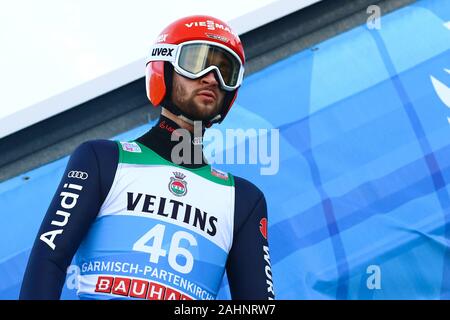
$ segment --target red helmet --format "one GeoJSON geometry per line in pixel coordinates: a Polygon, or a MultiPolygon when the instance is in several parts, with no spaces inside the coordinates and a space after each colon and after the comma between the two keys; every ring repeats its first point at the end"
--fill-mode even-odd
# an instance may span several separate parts
{"type": "Polygon", "coordinates": [[[238,89],[242,82],[244,71],[245,57],[243,47],[238,35],[224,22],[211,16],[197,15],[179,19],[168,26],[160,33],[150,51],[146,66],[146,86],[147,96],[153,106],[157,106],[163,103],[170,111],[189,119],[186,115],[169,101],[167,101],[169,88],[171,87],[171,79],[167,79],[172,73],[167,71],[174,70],[183,76],[193,79],[199,78],[212,71],[216,73],[220,88],[226,91],[224,102],[221,112],[215,117],[206,122],[206,126],[209,127],[216,122],[220,123],[225,117],[236,98],[238,89]]]}

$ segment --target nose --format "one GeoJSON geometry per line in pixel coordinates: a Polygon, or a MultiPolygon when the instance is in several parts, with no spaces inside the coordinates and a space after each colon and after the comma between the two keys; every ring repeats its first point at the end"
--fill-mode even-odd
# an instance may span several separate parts
{"type": "Polygon", "coordinates": [[[216,78],[215,71],[211,71],[201,78],[201,82],[211,85],[218,85],[218,82],[216,78]]]}

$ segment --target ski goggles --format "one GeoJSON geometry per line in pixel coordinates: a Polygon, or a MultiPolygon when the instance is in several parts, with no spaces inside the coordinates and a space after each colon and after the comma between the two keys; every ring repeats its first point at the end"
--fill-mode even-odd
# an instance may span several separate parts
{"type": "Polygon", "coordinates": [[[237,89],[241,84],[243,79],[244,69],[240,58],[234,51],[223,45],[214,42],[204,41],[189,41],[179,45],[167,44],[156,44],[151,48],[149,57],[147,63],[154,61],[167,61],[172,63],[176,72],[190,79],[196,79],[201,77],[212,71],[216,72],[222,89],[226,91],[232,91],[237,89]]]}

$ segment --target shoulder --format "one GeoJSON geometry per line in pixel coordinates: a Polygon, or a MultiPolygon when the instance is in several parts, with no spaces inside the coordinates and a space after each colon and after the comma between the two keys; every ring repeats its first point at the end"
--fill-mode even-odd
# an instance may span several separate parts
{"type": "Polygon", "coordinates": [[[86,161],[94,161],[101,164],[108,163],[113,163],[118,161],[119,153],[117,143],[114,141],[103,139],[98,139],[96,140],[90,140],[82,143],[75,148],[71,155],[71,160],[78,159],[86,161]]]}
{"type": "Polygon", "coordinates": [[[116,141],[98,139],[100,140],[90,140],[83,143],[78,146],[71,155],[68,167],[68,170],[81,170],[88,172],[90,176],[95,176],[97,177],[96,181],[100,184],[100,191],[104,200],[111,187],[117,170],[119,158],[119,149],[116,141]]]}
{"type": "Polygon", "coordinates": [[[108,174],[114,174],[118,163],[119,155],[118,144],[114,141],[100,139],[98,140],[91,140],[81,143],[73,152],[70,157],[69,165],[74,166],[80,166],[108,174]]]}
{"type": "Polygon", "coordinates": [[[75,149],[74,154],[77,153],[90,153],[94,152],[98,155],[107,154],[105,155],[110,155],[116,153],[118,153],[118,147],[116,142],[114,141],[103,139],[98,139],[94,140],[89,140],[82,143],[75,149]]]}
{"type": "Polygon", "coordinates": [[[258,201],[262,198],[264,198],[264,195],[262,191],[254,184],[248,180],[237,176],[233,176],[234,178],[236,194],[236,197],[243,198],[242,200],[246,199],[248,202],[252,202],[253,203],[258,201]]]}
{"type": "Polygon", "coordinates": [[[266,205],[264,194],[256,185],[249,181],[243,178],[234,176],[235,186],[235,213],[234,217],[235,225],[235,233],[239,231],[253,213],[256,209],[258,215],[266,216],[266,213],[265,209],[261,210],[261,205],[264,209],[266,205]]]}

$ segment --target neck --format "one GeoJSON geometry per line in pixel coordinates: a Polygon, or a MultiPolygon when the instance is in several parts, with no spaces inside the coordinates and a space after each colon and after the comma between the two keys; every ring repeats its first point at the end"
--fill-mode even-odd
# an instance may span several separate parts
{"type": "Polygon", "coordinates": [[[194,132],[194,125],[186,120],[189,120],[177,116],[165,108],[163,107],[161,111],[161,115],[171,120],[176,123],[179,127],[187,130],[192,133],[194,132]]]}
{"type": "Polygon", "coordinates": [[[179,164],[188,168],[197,168],[207,164],[202,151],[203,144],[201,143],[204,130],[195,130],[191,124],[192,130],[189,129],[189,124],[168,111],[161,113],[161,116],[157,124],[145,134],[135,140],[148,147],[157,153],[162,157],[168,161],[179,164]],[[194,134],[195,131],[199,131],[198,133],[194,134]],[[172,150],[174,150],[174,154],[172,154],[172,150]],[[180,146],[183,146],[180,151],[180,146]],[[181,162],[176,159],[181,159],[181,162]],[[182,130],[181,133],[178,129],[182,130]]]}

